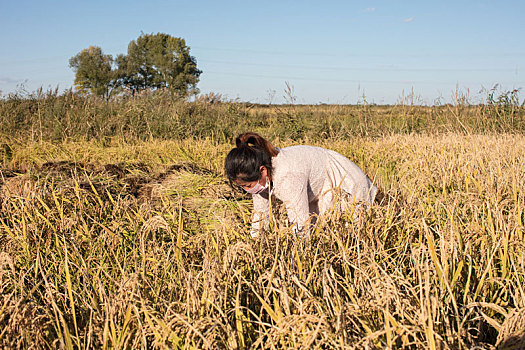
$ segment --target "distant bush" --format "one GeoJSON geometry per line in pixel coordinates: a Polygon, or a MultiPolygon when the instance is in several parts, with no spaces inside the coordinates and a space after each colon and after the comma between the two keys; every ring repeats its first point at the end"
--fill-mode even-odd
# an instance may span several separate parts
{"type": "Polygon", "coordinates": [[[355,105],[267,105],[225,101],[220,95],[210,94],[191,102],[165,91],[145,92],[131,96],[122,96],[107,100],[91,96],[82,96],[70,90],[60,94],[55,90],[21,94],[11,94],[0,100],[0,132],[5,136],[35,140],[58,141],[79,138],[101,140],[109,138],[122,138],[126,140],[204,138],[210,138],[218,142],[232,139],[236,134],[248,130],[258,131],[271,138],[290,139],[309,139],[346,138],[354,136],[378,136],[394,134],[458,132],[467,133],[491,133],[496,132],[523,133],[525,129],[524,105],[519,103],[518,90],[498,92],[496,88],[489,91],[486,101],[480,104],[472,104],[464,99],[452,104],[425,106],[408,105],[401,103],[389,106],[363,104],[355,105]]]}

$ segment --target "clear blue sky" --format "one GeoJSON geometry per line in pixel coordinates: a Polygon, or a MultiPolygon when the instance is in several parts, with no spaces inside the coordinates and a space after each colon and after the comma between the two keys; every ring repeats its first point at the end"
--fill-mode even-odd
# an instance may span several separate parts
{"type": "Polygon", "coordinates": [[[412,91],[422,103],[431,104],[438,98],[449,102],[457,86],[465,94],[468,90],[473,100],[481,96],[479,92],[482,88],[489,89],[499,83],[504,91],[525,87],[525,0],[478,1],[330,1],[294,1],[290,0],[268,1],[133,1],[92,0],[74,1],[52,1],[0,0],[0,89],[4,96],[20,88],[20,83],[29,91],[59,87],[60,92],[72,86],[75,75],[68,65],[69,58],[91,45],[101,47],[104,53],[114,55],[126,53],[128,43],[143,33],[164,33],[184,38],[203,73],[198,86],[202,93],[215,92],[232,99],[263,103],[284,101],[286,81],[292,86],[298,103],[357,103],[364,96],[369,103],[392,104],[412,91]]]}

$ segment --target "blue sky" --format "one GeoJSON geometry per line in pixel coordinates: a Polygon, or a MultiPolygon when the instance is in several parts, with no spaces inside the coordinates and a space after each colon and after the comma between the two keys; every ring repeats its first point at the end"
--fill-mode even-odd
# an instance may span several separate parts
{"type": "Polygon", "coordinates": [[[365,100],[370,103],[391,104],[398,102],[413,92],[416,102],[432,104],[439,100],[447,103],[457,89],[475,101],[484,95],[479,91],[499,84],[504,91],[525,87],[525,0],[479,1],[294,1],[290,0],[270,1],[110,1],[24,1],[0,0],[0,89],[4,96],[22,88],[31,92],[40,87],[64,90],[72,86],[75,73],[67,66],[70,58],[91,45],[101,47],[104,53],[114,55],[126,53],[128,44],[142,33],[164,33],[184,38],[203,73],[198,86],[202,93],[214,92],[231,99],[263,103],[280,103],[284,101],[286,83],[293,87],[298,103],[356,103],[365,100]]]}

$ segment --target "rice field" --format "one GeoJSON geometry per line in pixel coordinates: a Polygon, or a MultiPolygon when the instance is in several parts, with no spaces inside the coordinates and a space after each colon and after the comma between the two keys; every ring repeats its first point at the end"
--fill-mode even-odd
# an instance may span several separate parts
{"type": "Polygon", "coordinates": [[[515,113],[505,109],[499,125],[483,113],[488,106],[394,107],[273,106],[253,107],[231,103],[193,106],[176,104],[162,114],[170,118],[175,129],[191,109],[196,122],[187,124],[189,135],[166,136],[155,120],[144,118],[139,124],[152,132],[144,138],[130,127],[138,116],[159,115],[158,104],[95,104],[48,100],[2,101],[0,195],[0,343],[2,348],[129,349],[297,349],[484,349],[525,348],[525,137],[520,129],[523,124],[523,106],[515,113]],[[223,174],[223,159],[234,143],[230,136],[249,128],[268,137],[278,147],[304,143],[334,149],[358,164],[374,181],[383,194],[358,226],[330,218],[322,218],[309,240],[296,240],[288,226],[285,212],[278,202],[272,205],[273,219],[270,229],[255,240],[249,236],[251,198],[230,188],[223,174]],[[91,120],[94,126],[98,111],[111,109],[117,118],[129,118],[111,135],[95,128],[81,135],[67,134],[91,120]],[[94,112],[74,129],[73,118],[88,110],[94,112]],[[4,121],[16,116],[23,127],[14,129],[4,121]],[[62,118],[56,129],[52,129],[51,113],[62,118]]]}

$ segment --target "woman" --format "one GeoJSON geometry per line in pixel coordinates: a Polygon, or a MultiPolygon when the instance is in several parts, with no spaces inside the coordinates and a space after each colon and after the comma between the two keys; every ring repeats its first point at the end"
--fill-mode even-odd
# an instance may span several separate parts
{"type": "Polygon", "coordinates": [[[251,234],[255,238],[262,228],[268,226],[269,216],[269,199],[272,194],[285,204],[289,220],[295,232],[301,235],[307,235],[310,225],[314,223],[317,215],[321,215],[333,208],[339,212],[345,209],[354,210],[363,204],[371,205],[378,190],[358,166],[337,152],[318,147],[301,145],[278,149],[258,134],[251,132],[247,132],[236,137],[236,147],[230,151],[225,160],[225,172],[231,183],[241,187],[252,195],[254,209],[251,234]]]}

